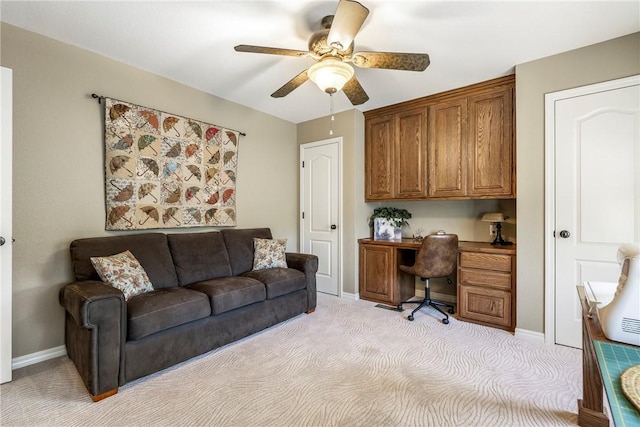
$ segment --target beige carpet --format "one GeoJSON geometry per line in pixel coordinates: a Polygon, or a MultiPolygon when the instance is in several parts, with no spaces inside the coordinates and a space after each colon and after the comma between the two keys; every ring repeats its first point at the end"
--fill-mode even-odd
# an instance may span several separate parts
{"type": "Polygon", "coordinates": [[[1,425],[87,426],[91,425],[118,426],[132,425],[141,426],[211,425],[222,426],[536,426],[576,425],[577,400],[581,394],[581,351],[570,348],[530,344],[502,331],[452,319],[449,325],[442,324],[432,311],[423,309],[412,323],[406,320],[406,314],[378,308],[368,301],[349,301],[320,294],[316,313],[301,316],[241,341],[122,387],[117,395],[93,404],[71,362],[63,357],[14,371],[14,382],[0,386],[1,425]]]}

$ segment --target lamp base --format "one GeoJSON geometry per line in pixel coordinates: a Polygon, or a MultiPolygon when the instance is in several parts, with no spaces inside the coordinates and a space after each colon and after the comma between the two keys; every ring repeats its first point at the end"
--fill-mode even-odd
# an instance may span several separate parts
{"type": "Polygon", "coordinates": [[[513,242],[509,242],[504,240],[501,234],[501,223],[497,221],[496,226],[496,236],[494,240],[491,244],[492,245],[513,245],[513,242]]]}

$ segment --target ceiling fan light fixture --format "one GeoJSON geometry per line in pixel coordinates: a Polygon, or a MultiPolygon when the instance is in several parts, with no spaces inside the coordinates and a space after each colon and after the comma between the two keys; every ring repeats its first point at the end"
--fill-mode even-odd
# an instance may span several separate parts
{"type": "Polygon", "coordinates": [[[315,64],[308,69],[308,77],[324,92],[332,94],[340,91],[349,80],[353,77],[354,73],[353,67],[348,64],[336,59],[329,58],[315,64]]]}

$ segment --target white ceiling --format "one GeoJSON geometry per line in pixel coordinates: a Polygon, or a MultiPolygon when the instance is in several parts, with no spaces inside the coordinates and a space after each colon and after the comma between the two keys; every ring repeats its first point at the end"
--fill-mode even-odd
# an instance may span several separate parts
{"type": "MultiPolygon", "coordinates": [[[[171,79],[200,90],[295,123],[325,116],[329,113],[329,97],[309,81],[284,98],[273,99],[270,94],[313,63],[313,59],[235,52],[233,48],[238,43],[306,50],[309,36],[320,27],[321,17],[334,13],[338,1],[230,1],[17,1],[1,0],[0,19],[5,22],[97,53],[171,79]]],[[[640,1],[434,1],[360,0],[371,11],[355,41],[355,50],[429,53],[432,64],[423,72],[356,68],[356,75],[371,99],[357,108],[364,111],[513,73],[514,65],[640,31],[640,1]]],[[[334,96],[334,111],[339,112],[353,108],[342,92],[334,96]]]]}

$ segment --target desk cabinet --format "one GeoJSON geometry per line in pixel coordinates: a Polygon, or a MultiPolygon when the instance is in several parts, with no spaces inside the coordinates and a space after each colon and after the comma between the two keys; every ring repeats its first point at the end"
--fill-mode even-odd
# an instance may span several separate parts
{"type": "Polygon", "coordinates": [[[485,243],[473,244],[469,242],[459,247],[458,264],[458,293],[457,297],[458,307],[458,319],[512,331],[515,329],[516,263],[516,253],[515,246],[492,246],[485,243]]]}
{"type": "Polygon", "coordinates": [[[415,249],[403,249],[393,245],[386,245],[379,241],[375,242],[369,239],[361,239],[359,246],[359,292],[362,299],[393,305],[397,305],[401,302],[409,299],[415,295],[415,278],[399,270],[399,265],[412,265],[415,259],[415,249]]]}
{"type": "MultiPolygon", "coordinates": [[[[497,247],[485,242],[460,241],[459,245],[457,298],[458,308],[457,318],[463,320],[514,331],[515,325],[515,245],[497,247]]],[[[359,240],[359,294],[362,299],[393,305],[411,299],[415,294],[416,277],[400,271],[399,265],[413,265],[421,243],[406,238],[399,241],[382,241],[365,238],[359,240]]]]}

